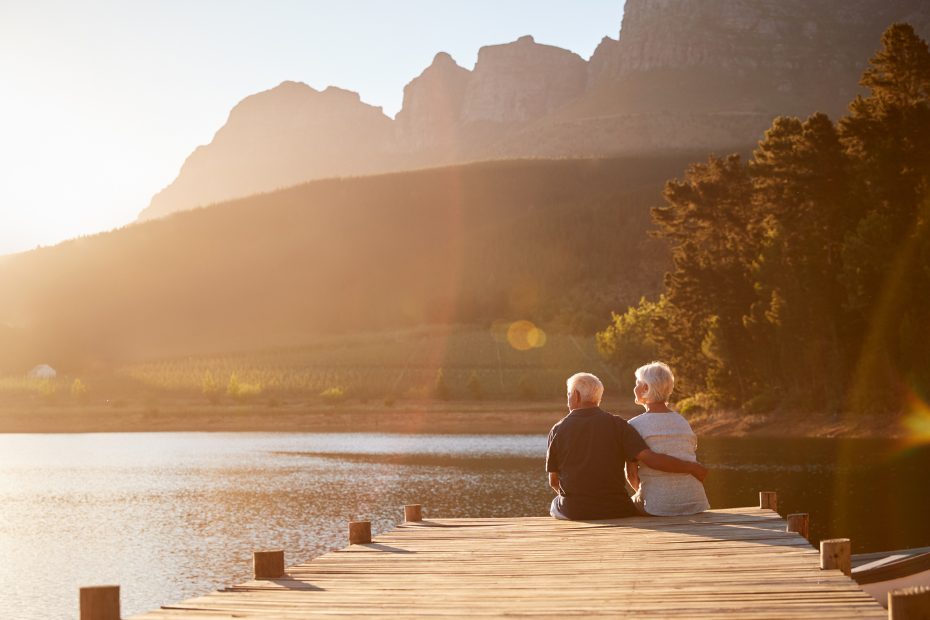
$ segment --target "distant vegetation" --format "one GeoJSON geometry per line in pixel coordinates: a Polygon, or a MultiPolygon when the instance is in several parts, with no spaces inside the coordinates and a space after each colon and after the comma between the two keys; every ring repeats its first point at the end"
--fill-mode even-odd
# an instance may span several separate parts
{"type": "Polygon", "coordinates": [[[547,337],[547,346],[525,350],[512,347],[504,324],[487,330],[473,327],[437,326],[318,338],[303,346],[233,354],[198,356],[124,364],[84,380],[61,377],[55,380],[0,379],[0,399],[25,403],[65,405],[87,403],[115,407],[173,401],[219,405],[243,403],[274,407],[282,404],[364,402],[387,405],[412,400],[458,400],[550,398],[560,402],[564,397],[564,379],[577,370],[586,369],[601,374],[615,398],[628,390],[627,380],[618,382],[598,354],[594,338],[557,334],[547,337]]]}
{"type": "Polygon", "coordinates": [[[655,356],[669,361],[679,373],[682,392],[705,404],[742,407],[751,412],[783,407],[810,410],[900,411],[910,397],[926,401],[930,394],[930,50],[909,25],[897,24],[887,30],[860,83],[870,92],[852,102],[847,115],[836,123],[820,113],[805,119],[777,118],[747,163],[737,156],[715,157],[691,167],[683,179],[667,183],[664,206],[653,210],[657,236],[671,246],[673,263],[662,295],[619,314],[598,337],[603,352],[622,367],[655,356]]]}
{"type": "MultiPolygon", "coordinates": [[[[658,291],[670,257],[661,242],[648,238],[649,208],[660,201],[663,181],[682,172],[693,155],[680,155],[603,159],[507,160],[368,177],[319,181],[218,206],[199,209],[7,258],[0,265],[0,371],[21,372],[44,361],[67,373],[141,360],[296,346],[321,336],[400,329],[433,324],[469,324],[487,328],[496,320],[528,319],[552,333],[593,334],[616,309],[658,291]]],[[[226,393],[229,375],[215,374],[210,393],[226,393]]]]}
{"type": "Polygon", "coordinates": [[[146,390],[196,397],[200,392],[209,399],[208,383],[229,383],[224,397],[258,399],[274,396],[280,399],[318,397],[324,400],[401,398],[437,399],[524,398],[525,387],[530,384],[541,396],[562,398],[565,378],[578,369],[587,368],[604,375],[611,388],[629,387],[613,382],[598,353],[593,338],[556,334],[549,338],[545,347],[524,351],[516,349],[508,342],[505,330],[449,326],[425,327],[324,338],[302,347],[216,356],[203,356],[130,364],[119,368],[118,375],[146,390]]]}

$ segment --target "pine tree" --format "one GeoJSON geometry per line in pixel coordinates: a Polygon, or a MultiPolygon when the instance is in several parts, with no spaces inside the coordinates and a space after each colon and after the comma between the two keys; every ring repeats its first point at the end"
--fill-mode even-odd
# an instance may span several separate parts
{"type": "Polygon", "coordinates": [[[210,404],[218,404],[220,397],[220,388],[210,371],[207,371],[204,375],[202,381],[202,393],[207,399],[210,404]]]}
{"type": "Polygon", "coordinates": [[[434,397],[440,400],[449,400],[450,392],[444,377],[444,372],[442,368],[439,368],[434,381],[433,390],[434,397]]]}
{"type": "Polygon", "coordinates": [[[862,335],[853,383],[855,407],[862,409],[878,407],[894,409],[901,404],[888,397],[888,387],[908,376],[911,383],[930,382],[927,351],[930,341],[925,329],[915,327],[930,322],[930,273],[922,267],[928,248],[928,189],[930,185],[930,78],[930,50],[908,24],[894,24],[882,35],[882,49],[871,59],[860,83],[870,89],[869,96],[857,98],[850,107],[850,114],[840,122],[841,136],[851,157],[855,184],[849,195],[860,216],[843,243],[843,279],[847,304],[862,335]]]}
{"type": "Polygon", "coordinates": [[[473,399],[480,400],[483,398],[483,392],[480,380],[476,371],[472,371],[466,384],[466,388],[473,399]]]}
{"type": "Polygon", "coordinates": [[[848,164],[834,124],[824,115],[817,113],[803,123],[795,118],[777,118],[760,143],[749,165],[754,187],[755,216],[762,224],[765,232],[760,237],[759,254],[753,264],[752,274],[758,298],[745,322],[755,342],[769,344],[757,347],[754,363],[760,376],[772,378],[794,396],[813,391],[836,406],[841,401],[845,359],[840,300],[843,294],[840,278],[842,263],[842,242],[849,221],[845,210],[848,164]]]}
{"type": "Polygon", "coordinates": [[[236,373],[231,373],[227,386],[226,393],[229,396],[233,398],[239,398],[241,390],[239,381],[238,377],[236,373]]]}
{"type": "Polygon", "coordinates": [[[73,398],[81,402],[86,402],[88,393],[88,390],[85,384],[79,378],[75,378],[70,388],[70,393],[73,398]]]}
{"type": "Polygon", "coordinates": [[[750,272],[761,228],[753,216],[752,187],[748,169],[737,154],[724,158],[710,157],[706,163],[690,166],[684,180],[668,182],[664,194],[667,205],[653,209],[653,218],[658,228],[656,235],[671,243],[673,268],[665,279],[667,309],[656,321],[655,338],[664,356],[672,361],[685,389],[692,391],[704,386],[716,392],[724,401],[740,402],[751,394],[755,381],[750,368],[740,362],[750,355],[752,347],[743,324],[755,297],[750,272]]]}

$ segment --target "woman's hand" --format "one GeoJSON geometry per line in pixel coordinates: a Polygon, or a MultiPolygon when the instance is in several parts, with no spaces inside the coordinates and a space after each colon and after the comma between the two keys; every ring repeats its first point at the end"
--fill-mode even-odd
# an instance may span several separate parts
{"type": "Polygon", "coordinates": [[[709,471],[708,469],[699,463],[695,462],[691,472],[689,472],[690,474],[703,483],[709,471]]]}
{"type": "Polygon", "coordinates": [[[548,472],[549,485],[557,495],[560,495],[560,485],[559,474],[556,472],[548,472]]]}
{"type": "Polygon", "coordinates": [[[626,480],[634,491],[638,491],[640,487],[641,483],[638,473],[638,463],[635,461],[627,461],[625,466],[626,470],[626,480]]]}

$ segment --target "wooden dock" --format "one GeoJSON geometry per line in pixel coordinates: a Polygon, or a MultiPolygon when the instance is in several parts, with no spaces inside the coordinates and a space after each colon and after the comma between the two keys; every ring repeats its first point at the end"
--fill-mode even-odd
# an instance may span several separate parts
{"type": "Polygon", "coordinates": [[[434,519],[406,523],[366,544],[356,544],[287,569],[283,577],[253,581],[136,616],[131,620],[166,620],[269,619],[436,616],[607,617],[666,618],[818,618],[887,618],[889,613],[839,570],[820,570],[820,554],[800,534],[786,532],[786,521],[772,510],[759,508],[715,510],[689,517],[650,517],[591,522],[567,522],[546,518],[434,519]]]}

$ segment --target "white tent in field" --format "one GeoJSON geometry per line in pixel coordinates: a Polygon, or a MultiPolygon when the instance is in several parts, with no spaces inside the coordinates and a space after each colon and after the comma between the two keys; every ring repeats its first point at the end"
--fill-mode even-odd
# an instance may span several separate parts
{"type": "Polygon", "coordinates": [[[57,375],[57,370],[46,364],[40,364],[31,369],[28,374],[28,377],[34,379],[55,379],[57,375]]]}

